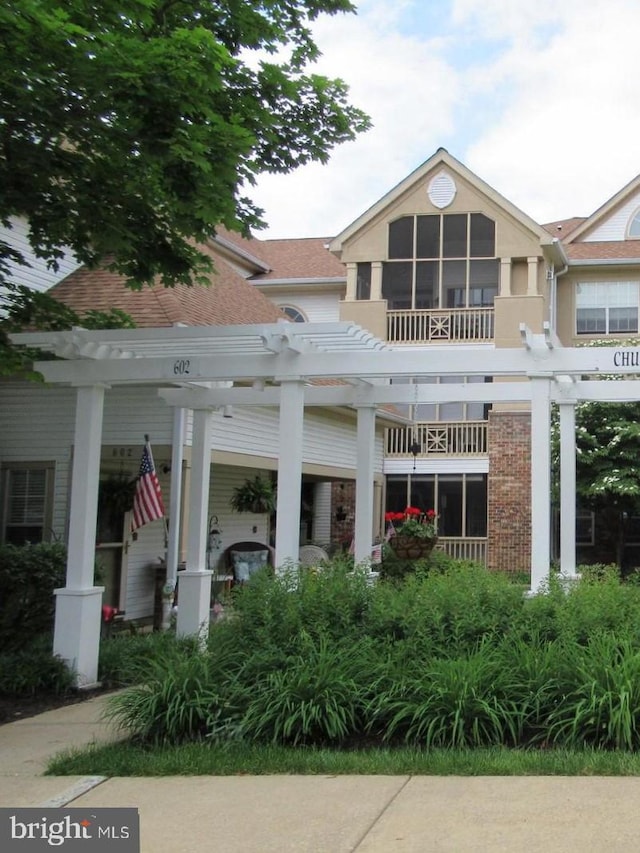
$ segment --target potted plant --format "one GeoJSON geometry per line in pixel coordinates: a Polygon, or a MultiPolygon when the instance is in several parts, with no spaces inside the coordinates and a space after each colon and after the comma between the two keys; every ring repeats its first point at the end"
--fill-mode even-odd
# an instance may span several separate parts
{"type": "Polygon", "coordinates": [[[231,508],[236,512],[269,513],[274,511],[276,506],[276,493],[272,480],[257,473],[255,477],[248,479],[241,485],[235,488],[230,501],[231,508]]]}
{"type": "Polygon", "coordinates": [[[388,525],[387,534],[389,544],[397,556],[402,559],[421,559],[429,556],[437,541],[437,513],[432,509],[426,511],[409,505],[403,512],[387,512],[384,517],[388,525]]]}

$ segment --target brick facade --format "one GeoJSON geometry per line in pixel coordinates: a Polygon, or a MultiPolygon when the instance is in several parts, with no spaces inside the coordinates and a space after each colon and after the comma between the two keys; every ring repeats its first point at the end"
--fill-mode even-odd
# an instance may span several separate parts
{"type": "Polygon", "coordinates": [[[489,417],[488,429],[489,464],[488,495],[487,565],[490,569],[504,571],[530,571],[531,537],[531,462],[530,414],[526,412],[492,412],[489,417]]]}
{"type": "Polygon", "coordinates": [[[331,511],[331,539],[333,543],[348,544],[354,535],[355,521],[355,481],[332,482],[331,511]]]}

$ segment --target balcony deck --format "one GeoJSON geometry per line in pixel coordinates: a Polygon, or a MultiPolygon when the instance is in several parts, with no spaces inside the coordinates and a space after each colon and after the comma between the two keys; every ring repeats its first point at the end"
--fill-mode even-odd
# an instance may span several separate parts
{"type": "Polygon", "coordinates": [[[390,428],[386,431],[386,447],[385,454],[387,458],[413,457],[411,447],[415,441],[420,447],[416,459],[446,456],[465,457],[486,455],[488,451],[487,442],[487,421],[440,422],[419,422],[414,425],[390,428]]]}
{"type": "Polygon", "coordinates": [[[387,339],[389,343],[404,344],[491,342],[494,337],[494,307],[485,308],[417,310],[387,310],[387,339]]]}

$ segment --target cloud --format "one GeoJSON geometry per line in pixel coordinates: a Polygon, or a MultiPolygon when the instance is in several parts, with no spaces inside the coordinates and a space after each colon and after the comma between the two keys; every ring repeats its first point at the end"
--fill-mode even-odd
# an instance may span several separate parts
{"type": "Polygon", "coordinates": [[[313,28],[323,54],[316,71],[344,79],[351,88],[351,101],[371,114],[374,128],[353,142],[336,148],[327,166],[312,164],[288,175],[262,177],[252,196],[265,210],[270,227],[265,236],[327,236],[338,233],[442,145],[538,222],[591,213],[640,171],[637,140],[640,136],[640,76],[637,72],[637,35],[640,30],[640,4],[635,0],[539,0],[535,5],[521,0],[409,0],[361,0],[358,14],[321,18],[313,28]]]}

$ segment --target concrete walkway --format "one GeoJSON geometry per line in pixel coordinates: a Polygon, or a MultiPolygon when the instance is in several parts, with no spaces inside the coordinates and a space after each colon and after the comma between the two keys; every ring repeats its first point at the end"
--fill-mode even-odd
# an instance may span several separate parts
{"type": "Polygon", "coordinates": [[[0,806],[138,807],[143,853],[189,853],[202,850],[218,853],[388,853],[474,853],[630,853],[640,849],[640,778],[510,777],[259,776],[150,778],[42,777],[48,757],[66,748],[112,739],[116,736],[101,720],[104,696],[0,727],[0,806]]]}

